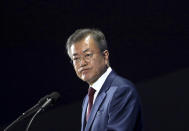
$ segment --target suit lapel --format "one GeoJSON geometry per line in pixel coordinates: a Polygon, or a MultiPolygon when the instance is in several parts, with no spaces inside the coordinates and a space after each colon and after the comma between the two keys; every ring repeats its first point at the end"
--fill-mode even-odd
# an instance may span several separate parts
{"type": "MultiPolygon", "coordinates": [[[[90,128],[97,112],[101,104],[105,98],[106,94],[106,92],[109,88],[113,80],[116,75],[117,74],[113,71],[112,71],[107,78],[102,87],[97,97],[96,98],[94,105],[92,107],[90,115],[88,121],[86,125],[85,131],[89,131],[90,128]]],[[[82,117],[83,117],[84,115],[84,120],[85,120],[86,108],[87,110],[88,96],[84,106],[84,110],[82,114],[82,117]],[[85,114],[83,114],[84,112],[85,114]]],[[[82,118],[82,122],[84,123],[83,118],[82,118]]]]}
{"type": "Polygon", "coordinates": [[[106,93],[102,92],[104,93],[102,93],[97,97],[93,106],[92,107],[90,115],[87,123],[85,131],[88,131],[89,130],[92,123],[98,110],[106,95],[106,93]]]}
{"type": "Polygon", "coordinates": [[[86,96],[84,102],[83,106],[82,110],[83,108],[82,115],[82,124],[81,131],[84,131],[85,127],[86,119],[86,114],[88,102],[88,96],[86,96]]]}

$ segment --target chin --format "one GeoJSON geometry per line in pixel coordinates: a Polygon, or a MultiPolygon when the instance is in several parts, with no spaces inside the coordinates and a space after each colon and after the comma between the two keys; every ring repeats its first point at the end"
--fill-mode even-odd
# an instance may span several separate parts
{"type": "Polygon", "coordinates": [[[84,78],[82,78],[83,81],[89,84],[92,83],[90,79],[84,78]]]}
{"type": "Polygon", "coordinates": [[[95,79],[94,81],[94,76],[93,78],[90,74],[90,76],[86,75],[84,76],[79,77],[83,80],[83,81],[88,83],[89,84],[94,83],[95,79]]]}
{"type": "Polygon", "coordinates": [[[85,82],[90,83],[90,80],[88,79],[81,79],[85,82]]]}

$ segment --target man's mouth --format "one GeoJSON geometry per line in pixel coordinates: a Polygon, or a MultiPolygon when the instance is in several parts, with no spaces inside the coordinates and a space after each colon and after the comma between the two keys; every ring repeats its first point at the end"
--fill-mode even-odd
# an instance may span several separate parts
{"type": "Polygon", "coordinates": [[[80,72],[80,73],[85,74],[90,70],[88,69],[82,69],[80,72]]]}

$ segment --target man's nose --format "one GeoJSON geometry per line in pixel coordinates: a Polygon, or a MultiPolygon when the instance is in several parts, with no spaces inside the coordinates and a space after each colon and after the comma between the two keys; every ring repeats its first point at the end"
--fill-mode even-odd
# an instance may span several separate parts
{"type": "Polygon", "coordinates": [[[81,57],[80,62],[80,66],[86,66],[87,64],[87,62],[84,57],[81,57]]]}

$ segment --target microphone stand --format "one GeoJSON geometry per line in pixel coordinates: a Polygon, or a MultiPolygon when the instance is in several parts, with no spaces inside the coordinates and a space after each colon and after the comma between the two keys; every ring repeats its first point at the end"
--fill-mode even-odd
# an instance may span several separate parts
{"type": "Polygon", "coordinates": [[[49,105],[50,102],[51,104],[52,99],[47,99],[47,100],[39,109],[33,116],[29,122],[26,128],[26,131],[29,131],[30,128],[32,123],[37,115],[43,110],[44,110],[45,107],[49,105]]]}
{"type": "Polygon", "coordinates": [[[61,95],[57,92],[54,92],[49,95],[47,95],[39,100],[39,102],[31,108],[25,112],[19,117],[4,129],[4,131],[8,131],[8,129],[12,127],[15,124],[21,120],[34,113],[35,111],[35,113],[29,122],[27,126],[26,131],[28,131],[30,127],[32,122],[37,115],[38,114],[45,108],[49,106],[50,104],[51,106],[53,101],[54,103],[60,96],[61,95]]]}
{"type": "Polygon", "coordinates": [[[21,116],[15,120],[9,125],[4,129],[4,131],[8,131],[8,129],[18,122],[19,121],[20,121],[22,116],[21,116]]]}
{"type": "Polygon", "coordinates": [[[37,115],[42,111],[42,108],[40,108],[33,116],[29,122],[26,128],[26,131],[29,131],[29,127],[30,128],[32,123],[37,115]]]}
{"type": "Polygon", "coordinates": [[[39,107],[39,104],[36,104],[36,105],[26,111],[27,112],[22,113],[22,115],[20,116],[9,125],[4,129],[4,131],[8,131],[9,127],[10,128],[18,122],[23,119],[27,117],[33,113],[32,111],[37,111],[39,107]]]}

